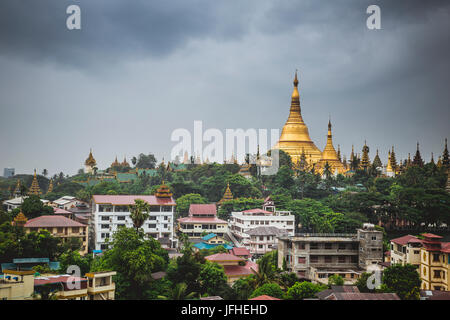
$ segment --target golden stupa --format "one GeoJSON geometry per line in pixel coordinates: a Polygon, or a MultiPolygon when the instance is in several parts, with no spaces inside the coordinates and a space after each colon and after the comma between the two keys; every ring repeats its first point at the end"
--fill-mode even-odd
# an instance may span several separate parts
{"type": "Polygon", "coordinates": [[[325,167],[326,163],[331,167],[331,173],[334,174],[337,172],[342,174],[346,171],[343,164],[339,159],[339,157],[333,145],[331,127],[332,127],[331,122],[329,120],[328,127],[327,142],[325,147],[323,151],[321,160],[317,163],[316,167],[321,173],[325,167]]]}
{"type": "Polygon", "coordinates": [[[316,146],[309,136],[309,132],[307,127],[303,120],[301,113],[298,85],[297,72],[295,73],[294,86],[291,102],[290,113],[287,121],[284,126],[279,140],[273,149],[281,149],[290,155],[294,163],[296,163],[303,149],[309,159],[314,163],[320,161],[322,157],[322,153],[316,146]]]}

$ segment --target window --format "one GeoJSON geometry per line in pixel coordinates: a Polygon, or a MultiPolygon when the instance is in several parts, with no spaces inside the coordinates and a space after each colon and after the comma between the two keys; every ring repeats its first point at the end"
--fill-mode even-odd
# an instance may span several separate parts
{"type": "Polygon", "coordinates": [[[310,262],[313,263],[318,263],[318,256],[311,256],[310,258],[310,262]]]}
{"type": "Polygon", "coordinates": [[[63,228],[59,227],[57,229],[57,233],[63,233],[63,228]]]}
{"type": "Polygon", "coordinates": [[[434,270],[434,278],[440,279],[441,277],[441,271],[439,270],[434,270]]]}
{"type": "Polygon", "coordinates": [[[261,249],[263,248],[263,245],[258,245],[258,248],[261,249]]]}
{"type": "Polygon", "coordinates": [[[109,221],[109,218],[111,217],[107,216],[102,216],[101,219],[101,221],[109,221]]]}
{"type": "Polygon", "coordinates": [[[372,236],[372,240],[374,241],[378,239],[377,238],[376,236],[372,236]]]}
{"type": "Polygon", "coordinates": [[[299,245],[298,243],[298,249],[303,250],[305,249],[305,244],[304,243],[300,243],[299,245]]]}
{"type": "Polygon", "coordinates": [[[339,256],[338,258],[338,262],[341,263],[345,263],[346,261],[346,260],[345,256],[339,256]]]}
{"type": "Polygon", "coordinates": [[[331,263],[332,261],[332,257],[330,256],[325,256],[325,263],[331,263]]]}
{"type": "Polygon", "coordinates": [[[332,249],[332,244],[330,243],[325,243],[325,249],[328,250],[332,249]]]}
{"type": "Polygon", "coordinates": [[[125,218],[127,217],[123,216],[118,216],[117,219],[119,221],[125,221],[125,218]]]}
{"type": "Polygon", "coordinates": [[[311,243],[310,245],[310,249],[315,250],[313,249],[318,249],[319,248],[318,243],[311,243]]]}
{"type": "Polygon", "coordinates": [[[156,228],[156,224],[149,224],[148,227],[151,228],[149,229],[156,228]]]}
{"type": "Polygon", "coordinates": [[[433,262],[439,262],[440,261],[439,256],[441,255],[437,254],[433,254],[433,262]]]}
{"type": "Polygon", "coordinates": [[[259,238],[260,241],[263,241],[264,239],[263,235],[262,237],[261,235],[259,238]]]}
{"type": "Polygon", "coordinates": [[[346,244],[342,243],[339,243],[338,248],[340,250],[345,250],[346,248],[346,244]]]}
{"type": "Polygon", "coordinates": [[[109,227],[109,225],[107,224],[102,224],[101,227],[103,229],[108,229],[109,227]]]}
{"type": "Polygon", "coordinates": [[[72,227],[72,233],[79,233],[79,227],[72,227]]]}
{"type": "Polygon", "coordinates": [[[304,257],[298,257],[298,263],[301,264],[306,264],[306,258],[304,257]]]}

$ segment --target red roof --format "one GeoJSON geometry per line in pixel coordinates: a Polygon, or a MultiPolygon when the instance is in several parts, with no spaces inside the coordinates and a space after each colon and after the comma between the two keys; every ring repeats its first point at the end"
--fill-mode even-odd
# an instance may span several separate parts
{"type": "Polygon", "coordinates": [[[153,195],[93,195],[93,199],[95,203],[100,204],[123,205],[133,205],[136,199],[140,199],[146,202],[150,205],[171,205],[175,206],[176,204],[172,197],[168,198],[158,198],[153,195]]]}
{"type": "Polygon", "coordinates": [[[428,233],[423,233],[422,236],[426,238],[429,238],[440,239],[443,237],[434,234],[428,233]]]}
{"type": "Polygon", "coordinates": [[[250,209],[242,211],[243,213],[247,213],[262,214],[260,213],[265,214],[269,214],[273,215],[273,212],[257,208],[253,209],[250,209]]]}
{"type": "Polygon", "coordinates": [[[199,215],[216,215],[217,213],[217,209],[215,204],[190,204],[189,211],[189,215],[194,215],[192,214],[199,215]]]}
{"type": "Polygon", "coordinates": [[[206,260],[215,262],[216,261],[241,261],[245,260],[232,254],[226,253],[217,253],[219,254],[215,254],[205,257],[206,260]]]}
{"type": "Polygon", "coordinates": [[[280,299],[266,295],[261,295],[254,298],[248,300],[282,300],[280,299]]]}
{"type": "Polygon", "coordinates": [[[29,227],[27,228],[34,227],[86,227],[86,225],[80,223],[63,216],[57,215],[46,215],[31,219],[26,222],[25,227],[29,227]]]}
{"type": "Polygon", "coordinates": [[[232,254],[236,256],[249,256],[250,254],[250,252],[247,248],[243,247],[235,247],[228,251],[232,254]]]}
{"type": "Polygon", "coordinates": [[[225,271],[226,276],[246,276],[251,275],[258,271],[258,266],[257,264],[250,261],[247,261],[245,266],[235,265],[225,265],[223,266],[225,271]]]}
{"type": "Polygon", "coordinates": [[[180,218],[176,221],[178,221],[181,223],[185,223],[189,222],[194,223],[221,223],[225,224],[228,222],[214,217],[215,218],[209,217],[204,218],[200,217],[183,217],[185,218],[180,218]]]}
{"type": "Polygon", "coordinates": [[[421,243],[422,241],[415,236],[411,235],[405,235],[405,236],[397,238],[391,240],[391,242],[393,242],[400,245],[405,245],[408,243],[421,243]]]}
{"type": "Polygon", "coordinates": [[[444,242],[446,243],[441,243],[441,250],[439,251],[446,253],[450,253],[450,242],[444,242]]]}
{"type": "Polygon", "coordinates": [[[58,276],[35,278],[34,281],[34,285],[36,286],[53,283],[67,283],[69,280],[72,284],[72,282],[76,282],[87,281],[87,279],[85,278],[75,277],[67,275],[60,275],[58,276]]]}
{"type": "Polygon", "coordinates": [[[64,209],[58,208],[54,208],[54,213],[57,214],[71,214],[73,213],[64,209]]]}

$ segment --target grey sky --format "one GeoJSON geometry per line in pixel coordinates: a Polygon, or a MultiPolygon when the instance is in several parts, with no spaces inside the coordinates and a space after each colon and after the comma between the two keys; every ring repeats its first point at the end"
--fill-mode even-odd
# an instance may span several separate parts
{"type": "Polygon", "coordinates": [[[105,168],[118,156],[119,160],[143,153],[154,152],[159,161],[163,155],[167,160],[175,143],[170,141],[171,132],[177,128],[193,129],[193,120],[203,120],[204,128],[281,128],[287,119],[295,69],[299,69],[300,92],[303,117],[317,146],[322,150],[326,141],[328,117],[332,119],[335,148],[340,143],[342,153],[349,155],[353,143],[358,153],[367,139],[372,159],[378,147],[383,162],[387,161],[387,152],[394,144],[398,160],[415,153],[416,141],[420,142],[422,155],[427,161],[433,151],[436,159],[442,152],[444,138],[449,137],[450,25],[450,1],[386,1],[353,1],[311,0],[307,1],[199,0],[143,1],[81,0],[76,1],[48,0],[1,0],[0,8],[0,168],[12,166],[19,173],[31,173],[35,167],[40,173],[44,167],[52,174],[61,171],[72,174],[81,168],[91,147],[100,169],[105,168]],[[82,31],[66,30],[66,7],[77,3],[82,9],[82,31]],[[381,30],[368,30],[366,9],[371,3],[381,6],[381,30]]]}

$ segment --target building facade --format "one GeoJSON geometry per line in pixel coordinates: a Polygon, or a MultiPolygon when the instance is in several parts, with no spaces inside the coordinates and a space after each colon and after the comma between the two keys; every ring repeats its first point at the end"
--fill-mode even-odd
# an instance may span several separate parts
{"type": "Polygon", "coordinates": [[[370,268],[375,268],[383,259],[382,243],[383,233],[374,229],[372,225],[365,225],[363,229],[358,229],[356,234],[297,234],[294,236],[280,237],[278,241],[278,267],[283,269],[283,264],[286,264],[288,271],[295,272],[300,277],[308,279],[315,282],[328,283],[328,277],[334,274],[341,275],[346,283],[354,283],[362,272],[370,268]]]}
{"type": "Polygon", "coordinates": [[[227,222],[223,220],[217,218],[217,209],[215,204],[191,204],[189,210],[188,217],[178,218],[178,230],[186,235],[190,238],[199,239],[206,234],[213,233],[219,237],[223,237],[227,232],[227,222]]]}
{"type": "Polygon", "coordinates": [[[173,228],[174,218],[174,213],[176,204],[172,197],[162,197],[157,195],[94,195],[92,199],[92,211],[91,222],[94,229],[93,237],[95,250],[103,250],[107,249],[106,239],[110,239],[115,231],[122,227],[133,228],[133,223],[131,219],[130,206],[134,205],[136,199],[140,199],[146,202],[150,208],[149,217],[142,226],[144,233],[156,239],[165,238],[170,238],[173,247],[175,243],[173,228]]]}
{"type": "Polygon", "coordinates": [[[449,278],[450,266],[450,242],[441,242],[442,237],[429,233],[422,234],[425,240],[422,240],[423,246],[420,251],[421,260],[420,271],[420,275],[422,282],[421,289],[426,290],[433,290],[450,291],[450,282],[449,278]]]}
{"type": "Polygon", "coordinates": [[[411,235],[407,235],[405,236],[393,239],[390,242],[391,249],[390,252],[390,260],[391,264],[399,264],[403,265],[407,264],[411,264],[419,268],[421,261],[421,255],[420,255],[422,244],[421,240],[415,236],[411,235]]]}

